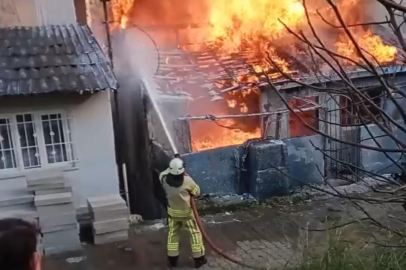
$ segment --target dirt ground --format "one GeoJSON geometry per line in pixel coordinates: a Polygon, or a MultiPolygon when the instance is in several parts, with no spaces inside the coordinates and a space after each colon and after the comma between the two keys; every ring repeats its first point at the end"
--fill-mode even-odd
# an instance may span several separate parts
{"type": "MultiPolygon", "coordinates": [[[[325,241],[325,232],[311,232],[315,229],[322,229],[365,217],[363,213],[355,209],[351,202],[335,199],[324,201],[311,202],[303,205],[269,207],[271,206],[254,206],[248,209],[231,213],[227,212],[204,217],[205,226],[208,233],[215,243],[230,254],[246,262],[278,269],[297,265],[301,263],[303,252],[303,247],[311,242],[320,248],[325,241]]],[[[166,269],[166,230],[163,222],[159,222],[152,224],[144,224],[136,225],[131,228],[131,239],[127,242],[98,246],[84,242],[82,251],[44,259],[44,270],[117,270],[150,269],[166,269]]],[[[378,220],[395,228],[403,225],[393,221],[392,216],[406,219],[405,211],[399,206],[368,205],[364,207],[378,220]]],[[[365,225],[358,222],[345,228],[345,237],[351,240],[367,239],[370,235],[370,226],[365,225]]],[[[244,269],[221,258],[215,254],[207,246],[207,255],[210,263],[202,269],[244,269]]],[[[188,243],[188,236],[184,233],[181,244],[181,256],[179,269],[191,269],[193,263],[188,243]]]]}

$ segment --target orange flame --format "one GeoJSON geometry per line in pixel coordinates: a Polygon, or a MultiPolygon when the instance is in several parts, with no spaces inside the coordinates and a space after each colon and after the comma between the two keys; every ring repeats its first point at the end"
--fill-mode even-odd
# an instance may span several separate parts
{"type": "MultiPolygon", "coordinates": [[[[192,145],[192,151],[201,151],[210,149],[214,149],[227,146],[238,145],[242,144],[251,139],[257,138],[261,138],[261,131],[259,127],[252,132],[245,132],[239,129],[234,129],[222,128],[219,132],[213,133],[211,128],[209,128],[210,131],[205,134],[198,134],[198,139],[193,140],[192,145]]],[[[235,122],[235,120],[229,119],[224,119],[226,120],[221,120],[221,124],[225,126],[232,126],[235,122]]],[[[213,128],[215,124],[211,123],[213,128]]],[[[196,124],[195,122],[191,125],[196,124]]],[[[193,139],[193,133],[192,136],[193,139]]]]}
{"type": "Polygon", "coordinates": [[[209,20],[212,27],[209,34],[212,39],[216,40],[221,39],[223,49],[228,52],[234,52],[239,50],[240,46],[246,42],[255,43],[259,37],[276,38],[285,33],[284,26],[278,21],[280,20],[289,26],[295,26],[300,24],[303,20],[304,12],[304,8],[298,0],[286,0],[282,1],[268,0],[216,0],[211,2],[209,20]]]}
{"type": "MultiPolygon", "coordinates": [[[[398,48],[384,44],[382,40],[379,36],[374,35],[369,29],[361,35],[353,34],[356,40],[361,49],[363,49],[363,53],[368,60],[375,64],[379,64],[391,62],[395,60],[398,48]]],[[[352,59],[356,61],[360,61],[361,57],[357,54],[355,46],[353,44],[346,35],[341,35],[339,41],[335,44],[337,48],[337,52],[341,55],[345,56],[352,59]]],[[[350,64],[350,62],[346,61],[346,64],[350,64]]]]}
{"type": "MultiPolygon", "coordinates": [[[[256,86],[260,81],[259,75],[252,72],[267,74],[271,79],[280,77],[273,66],[265,60],[269,56],[284,73],[296,74],[292,58],[299,55],[298,48],[304,46],[293,46],[302,44],[292,44],[291,36],[286,30],[282,22],[291,29],[295,31],[303,30],[306,35],[307,27],[305,10],[300,0],[204,0],[195,2],[189,1],[177,9],[173,8],[173,4],[181,1],[162,0],[162,6],[159,12],[149,5],[148,13],[155,18],[144,22],[160,25],[170,22],[176,25],[183,25],[177,21],[167,20],[167,18],[182,17],[179,21],[187,21],[190,14],[190,22],[199,17],[205,18],[198,22],[204,24],[209,23],[211,27],[203,27],[202,32],[205,41],[210,41],[213,51],[227,58],[241,57],[250,67],[237,74],[234,81],[220,80],[214,83],[216,87],[220,88],[243,85],[249,89],[229,92],[223,103],[214,109],[206,104],[202,105],[204,113],[223,114],[229,114],[255,112],[259,112],[259,90],[256,86]],[[205,2],[206,8],[202,10],[197,2],[205,2]],[[187,13],[180,12],[183,8],[187,13]],[[252,93],[257,94],[254,99],[252,93]],[[172,1],[172,5],[166,5],[172,1]],[[293,57],[287,57],[290,53],[293,57]]],[[[247,122],[242,118],[223,120],[216,123],[197,121],[190,121],[191,128],[192,146],[194,151],[217,148],[225,146],[242,144],[249,139],[261,137],[260,122],[259,117],[255,122],[251,117],[247,122]]],[[[308,1],[309,13],[321,37],[328,39],[326,43],[335,48],[328,48],[356,61],[361,61],[353,45],[342,29],[328,27],[321,20],[315,11],[319,10],[332,24],[338,25],[337,19],[333,11],[328,4],[324,1],[308,1]]],[[[389,63],[395,60],[397,52],[396,48],[385,44],[382,39],[362,27],[357,27],[352,29],[359,45],[366,51],[365,56],[373,62],[389,63]]],[[[134,7],[138,7],[141,15],[144,10],[139,6],[148,1],[128,0],[112,0],[113,17],[117,27],[126,28],[131,23],[134,7]]],[[[346,23],[351,24],[366,22],[366,12],[363,0],[337,0],[337,5],[346,23]]],[[[193,111],[197,116],[202,112],[193,111]]]]}
{"type": "Polygon", "coordinates": [[[114,26],[120,26],[122,29],[127,28],[131,18],[131,14],[133,10],[135,3],[136,0],[113,0],[111,3],[111,7],[113,15],[114,22],[114,26]]]}
{"type": "Polygon", "coordinates": [[[235,100],[227,100],[228,106],[231,108],[235,108],[237,104],[237,101],[235,100]]]}

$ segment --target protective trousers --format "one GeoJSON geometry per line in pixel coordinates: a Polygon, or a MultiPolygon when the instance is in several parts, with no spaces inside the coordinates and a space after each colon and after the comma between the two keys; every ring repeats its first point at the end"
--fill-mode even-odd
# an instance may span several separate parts
{"type": "Polygon", "coordinates": [[[192,253],[194,258],[199,258],[205,255],[205,250],[200,229],[198,227],[195,219],[193,216],[189,218],[174,218],[168,215],[168,227],[169,229],[168,233],[168,237],[167,248],[168,256],[175,257],[179,255],[180,230],[184,227],[189,231],[192,253]]]}

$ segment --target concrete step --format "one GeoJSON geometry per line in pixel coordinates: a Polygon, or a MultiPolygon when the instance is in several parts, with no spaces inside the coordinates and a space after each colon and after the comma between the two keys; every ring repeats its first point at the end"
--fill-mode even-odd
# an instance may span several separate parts
{"type": "Polygon", "coordinates": [[[64,204],[72,202],[72,193],[70,192],[66,192],[68,193],[60,193],[43,195],[35,196],[35,206],[39,207],[40,206],[46,206],[60,204],[64,204]]]}
{"type": "Polygon", "coordinates": [[[16,205],[10,206],[0,207],[0,219],[9,218],[20,218],[25,219],[31,221],[36,221],[36,225],[38,225],[38,214],[34,205],[30,204],[24,204],[22,205],[16,205]]]}
{"type": "Polygon", "coordinates": [[[114,209],[127,207],[125,202],[120,195],[116,194],[118,195],[112,195],[96,197],[92,197],[87,199],[89,210],[94,213],[112,210],[114,209]]]}
{"type": "Polygon", "coordinates": [[[10,190],[6,192],[2,193],[0,193],[0,207],[16,205],[28,204],[32,204],[34,201],[34,194],[25,189],[21,190],[10,190]]]}
{"type": "Polygon", "coordinates": [[[64,182],[64,178],[62,173],[59,171],[39,171],[37,172],[33,172],[29,173],[26,177],[28,187],[31,187],[39,185],[44,185],[62,183],[64,182]]]}
{"type": "Polygon", "coordinates": [[[93,225],[93,231],[95,235],[103,234],[108,233],[119,231],[128,230],[129,228],[129,223],[128,218],[121,218],[123,219],[108,220],[110,221],[94,222],[93,225]]]}

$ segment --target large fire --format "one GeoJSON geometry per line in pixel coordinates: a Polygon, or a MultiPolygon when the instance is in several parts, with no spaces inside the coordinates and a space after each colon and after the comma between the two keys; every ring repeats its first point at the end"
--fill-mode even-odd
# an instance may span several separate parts
{"type": "MultiPolygon", "coordinates": [[[[396,57],[397,51],[396,47],[385,45],[380,37],[375,35],[369,30],[360,35],[354,35],[358,44],[363,51],[363,55],[371,62],[375,64],[383,64],[389,62],[393,62],[396,57]]],[[[356,53],[356,49],[352,42],[351,42],[345,37],[341,36],[339,41],[336,44],[337,48],[337,52],[341,55],[351,58],[358,62],[362,62],[361,57],[356,53]]]]}
{"type": "Polygon", "coordinates": [[[241,46],[245,46],[247,42],[254,46],[263,43],[262,39],[275,39],[285,35],[285,27],[278,21],[281,20],[289,26],[295,26],[302,23],[305,13],[303,6],[298,0],[286,0],[282,1],[264,0],[217,0],[212,2],[209,17],[209,22],[211,26],[209,37],[221,43],[223,49],[228,52],[240,50],[241,46]]]}
{"type": "MultiPolygon", "coordinates": [[[[259,73],[265,73],[274,79],[281,76],[266,60],[267,56],[271,57],[281,70],[293,74],[300,74],[301,70],[296,66],[305,67],[307,65],[292,61],[298,55],[310,56],[307,45],[303,45],[288,32],[284,25],[297,32],[302,31],[312,42],[317,43],[310,32],[306,18],[305,7],[301,0],[207,0],[195,1],[173,0],[112,0],[112,10],[116,27],[126,28],[132,23],[148,25],[181,25],[187,21],[191,24],[197,23],[204,25],[198,35],[192,34],[193,38],[203,36],[207,48],[224,58],[231,58],[241,54],[245,62],[251,66],[252,73],[237,74],[233,82],[224,82],[222,78],[215,84],[220,89],[248,83],[249,92],[236,91],[223,95],[224,100],[218,103],[217,108],[204,104],[196,104],[194,114],[246,114],[259,112],[259,93],[254,85],[259,82],[259,73]],[[203,108],[200,112],[197,108],[203,108]]],[[[191,121],[190,124],[193,150],[196,151],[244,143],[246,140],[261,137],[260,118],[235,118],[213,122],[205,121],[191,121]]],[[[363,62],[353,44],[343,29],[332,25],[340,25],[332,9],[325,0],[306,0],[306,6],[311,20],[317,31],[329,49],[359,63],[363,62]],[[318,13],[324,15],[322,20],[318,13]]],[[[388,45],[367,26],[350,27],[350,28],[366,58],[378,66],[395,62],[397,52],[396,48],[388,45]]],[[[367,0],[337,0],[337,5],[343,18],[348,25],[361,24],[370,20],[367,0]]],[[[351,68],[353,64],[340,58],[343,65],[351,68]]]]}

